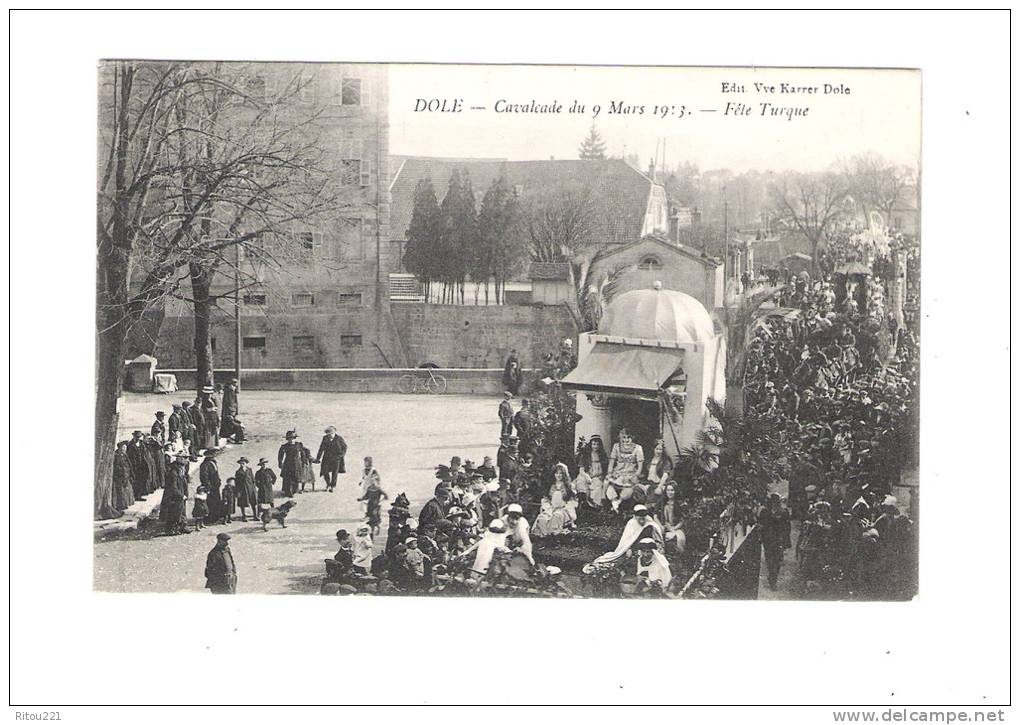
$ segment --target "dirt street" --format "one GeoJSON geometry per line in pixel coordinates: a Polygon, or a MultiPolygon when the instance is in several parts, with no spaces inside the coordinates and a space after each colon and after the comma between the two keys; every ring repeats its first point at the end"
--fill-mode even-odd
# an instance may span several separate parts
{"type": "MultiPolygon", "coordinates": [[[[231,547],[238,570],[238,593],[316,593],[324,569],[322,560],[335,554],[335,531],[343,527],[351,531],[363,519],[358,498],[363,456],[371,455],[390,499],[405,491],[415,514],[433,493],[435,465],[458,455],[480,464],[484,455],[495,456],[499,438],[496,397],[262,391],[241,392],[241,416],[249,435],[248,443],[230,446],[217,458],[223,480],[232,475],[242,454],[254,463],[262,456],[269,458],[276,471],[277,452],[286,430],[294,427],[315,456],[325,426],[335,424],[348,444],[347,470],[334,494],[326,493],[319,478],[315,492],[295,496],[296,506],[283,530],[274,521],[265,533],[260,524],[235,522],[180,536],[130,537],[95,543],[94,586],[97,591],[146,592],[203,591],[205,557],[221,530],[232,534],[231,547]]],[[[171,403],[183,401],[190,393],[183,391],[169,395],[126,395],[122,409],[122,438],[135,429],[148,431],[156,410],[171,411],[171,403]]],[[[387,502],[383,502],[383,522],[377,550],[384,544],[387,502]]],[[[192,467],[193,489],[197,482],[197,466],[192,467]]]]}

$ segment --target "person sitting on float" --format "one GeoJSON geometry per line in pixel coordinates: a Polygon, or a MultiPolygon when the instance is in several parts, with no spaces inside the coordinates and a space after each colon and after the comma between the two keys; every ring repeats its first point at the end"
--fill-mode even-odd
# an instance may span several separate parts
{"type": "Polygon", "coordinates": [[[534,564],[533,549],[530,533],[530,526],[523,514],[523,508],[518,504],[514,503],[507,506],[506,517],[508,525],[508,532],[507,541],[510,548],[525,555],[531,564],[534,564]]]}
{"type": "Polygon", "coordinates": [[[669,564],[665,557],[657,547],[656,541],[651,537],[641,538],[636,547],[638,551],[636,574],[651,583],[658,583],[664,590],[672,580],[669,564]]]}
{"type": "Polygon", "coordinates": [[[501,519],[494,519],[483,536],[470,547],[463,552],[465,556],[474,550],[475,556],[471,569],[474,575],[484,575],[488,570],[489,566],[496,551],[508,551],[506,525],[501,519]]]}
{"type": "Polygon", "coordinates": [[[614,511],[618,511],[622,502],[628,501],[633,495],[634,487],[639,483],[641,473],[644,463],[644,454],[641,446],[635,442],[627,430],[623,428],[619,434],[618,441],[612,448],[609,459],[609,469],[606,479],[606,496],[610,501],[614,511]]]}
{"type": "Polygon", "coordinates": [[[568,468],[563,462],[556,464],[554,471],[554,480],[550,487],[547,495],[541,500],[541,509],[534,526],[534,533],[536,537],[560,533],[573,529],[577,518],[577,500],[572,488],[568,468]]]}
{"type": "Polygon", "coordinates": [[[575,484],[575,489],[582,501],[596,508],[600,508],[606,501],[605,488],[605,478],[609,468],[608,457],[602,440],[599,435],[593,435],[589,441],[582,447],[578,460],[579,471],[575,484]]]}
{"type": "Polygon", "coordinates": [[[617,546],[613,551],[605,553],[594,560],[593,564],[607,564],[615,562],[624,557],[632,556],[632,546],[643,538],[649,538],[656,542],[657,549],[662,550],[664,542],[663,530],[660,524],[650,516],[647,507],[641,503],[633,507],[633,517],[627,522],[617,546]]]}

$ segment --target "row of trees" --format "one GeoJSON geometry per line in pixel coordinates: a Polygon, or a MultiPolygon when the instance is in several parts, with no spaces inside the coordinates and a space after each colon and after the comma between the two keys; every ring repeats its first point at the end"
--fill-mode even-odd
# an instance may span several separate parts
{"type": "Polygon", "coordinates": [[[442,302],[464,301],[464,285],[468,278],[484,286],[484,298],[488,304],[491,282],[496,301],[501,301],[506,280],[521,270],[527,257],[526,240],[522,233],[518,200],[502,175],[493,182],[483,196],[480,210],[476,208],[476,200],[469,173],[455,168],[441,205],[430,178],[419,180],[415,190],[413,211],[408,234],[403,265],[425,285],[427,295],[431,295],[434,285],[440,286],[442,302]]]}
{"type": "Polygon", "coordinates": [[[553,194],[522,198],[516,195],[504,175],[492,182],[476,211],[476,200],[468,171],[455,168],[441,204],[430,178],[422,179],[417,183],[403,266],[423,283],[428,299],[438,288],[438,297],[442,303],[463,303],[466,280],[477,283],[475,303],[481,295],[488,305],[492,287],[496,303],[502,301],[506,281],[524,270],[529,262],[549,262],[566,264],[568,282],[573,292],[566,304],[580,332],[596,328],[614,278],[593,279],[589,271],[603,249],[598,245],[601,214],[588,187],[570,182],[553,194]]]}
{"type": "Polygon", "coordinates": [[[324,152],[322,115],[329,105],[305,103],[306,89],[318,79],[301,68],[289,66],[268,80],[263,67],[239,63],[181,63],[130,61],[103,64],[99,74],[99,160],[97,194],[97,345],[95,516],[111,516],[112,459],[118,424],[117,406],[122,392],[124,361],[132,328],[147,312],[174,298],[193,307],[198,386],[212,382],[212,355],[209,322],[214,310],[240,288],[253,284],[270,268],[284,269],[304,248],[293,236],[294,227],[343,220],[349,193],[334,183],[334,169],[324,152]],[[214,279],[231,280],[228,291],[212,294],[214,279]]]}

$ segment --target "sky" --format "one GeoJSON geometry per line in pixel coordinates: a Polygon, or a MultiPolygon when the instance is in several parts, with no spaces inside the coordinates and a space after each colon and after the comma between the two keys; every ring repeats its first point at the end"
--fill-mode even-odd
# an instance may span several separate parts
{"type": "Polygon", "coordinates": [[[664,147],[667,167],[685,160],[703,169],[816,171],[855,154],[872,151],[896,163],[917,167],[920,155],[921,72],[907,70],[827,69],[422,65],[390,65],[390,153],[398,155],[524,159],[574,158],[593,121],[605,141],[609,156],[637,153],[642,169],[664,147]],[[560,104],[559,113],[532,114],[499,112],[497,107],[533,102],[542,105],[560,104]],[[415,107],[433,99],[451,109],[459,98],[459,112],[415,111],[415,107]],[[584,113],[569,113],[574,101],[585,107],[584,113]],[[667,109],[664,115],[656,114],[656,106],[667,109]],[[761,104],[771,104],[763,117],[761,104]],[[593,118],[596,104],[602,111],[593,118]]]}

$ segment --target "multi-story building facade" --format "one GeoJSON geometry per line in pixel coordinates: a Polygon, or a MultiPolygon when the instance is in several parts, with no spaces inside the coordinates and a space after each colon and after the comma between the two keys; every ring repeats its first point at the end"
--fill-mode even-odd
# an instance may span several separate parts
{"type": "MultiPolygon", "coordinates": [[[[302,76],[301,92],[291,102],[315,107],[315,135],[322,147],[323,160],[337,186],[342,207],[332,218],[320,218],[313,224],[294,223],[288,252],[276,266],[240,259],[246,276],[241,297],[241,366],[247,368],[332,367],[375,367],[396,364],[392,328],[383,312],[386,302],[380,281],[389,239],[388,152],[388,90],[386,65],[318,65],[266,64],[252,64],[253,79],[248,86],[271,91],[284,83],[293,83],[297,73],[302,76]]],[[[193,313],[185,302],[171,302],[166,305],[153,348],[161,368],[194,368],[193,313]]],[[[211,320],[214,367],[233,368],[235,331],[232,269],[214,280],[212,294],[225,295],[211,320]]]]}

